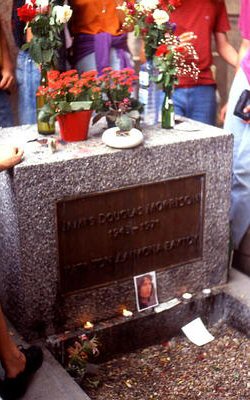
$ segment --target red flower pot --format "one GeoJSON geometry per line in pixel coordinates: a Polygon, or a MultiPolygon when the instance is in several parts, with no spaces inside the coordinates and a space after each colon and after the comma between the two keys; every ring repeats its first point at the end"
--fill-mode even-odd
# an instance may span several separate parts
{"type": "Polygon", "coordinates": [[[90,120],[92,115],[93,110],[85,110],[83,111],[79,111],[66,114],[57,115],[57,119],[59,123],[60,131],[61,138],[65,141],[70,142],[78,141],[82,141],[87,139],[88,132],[90,120]]]}

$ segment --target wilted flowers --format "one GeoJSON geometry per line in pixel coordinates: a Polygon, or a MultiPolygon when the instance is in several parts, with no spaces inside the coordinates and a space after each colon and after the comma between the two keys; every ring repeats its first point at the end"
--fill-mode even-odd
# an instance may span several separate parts
{"type": "Polygon", "coordinates": [[[94,356],[98,356],[99,352],[98,345],[99,345],[98,340],[94,336],[91,340],[85,335],[81,335],[78,339],[73,345],[68,348],[68,357],[69,355],[68,368],[69,372],[75,375],[84,375],[89,357],[94,356]]]}
{"type": "Polygon", "coordinates": [[[27,0],[23,6],[17,9],[17,12],[20,20],[26,23],[26,29],[31,28],[32,37],[31,41],[23,46],[24,50],[28,49],[31,57],[35,62],[43,66],[43,68],[50,69],[57,65],[57,50],[61,47],[62,43],[60,36],[60,33],[64,25],[70,18],[72,14],[72,9],[67,5],[61,6],[55,5],[55,0],[27,0]]]}

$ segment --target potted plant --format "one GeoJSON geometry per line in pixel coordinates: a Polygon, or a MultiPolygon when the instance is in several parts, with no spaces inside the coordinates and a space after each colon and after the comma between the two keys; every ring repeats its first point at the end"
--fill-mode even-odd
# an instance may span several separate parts
{"type": "Polygon", "coordinates": [[[135,85],[138,81],[138,77],[133,69],[129,68],[125,68],[121,70],[114,70],[109,66],[102,71],[102,75],[98,78],[102,96],[97,113],[93,120],[93,123],[97,122],[101,117],[105,116],[108,124],[108,130],[104,132],[103,139],[105,143],[114,147],[124,147],[124,145],[120,146],[112,145],[113,142],[105,141],[105,139],[113,137],[116,144],[118,143],[134,142],[133,136],[140,138],[140,143],[142,140],[142,133],[138,130],[140,121],[140,114],[143,108],[142,104],[132,96],[135,85]]]}
{"type": "Polygon", "coordinates": [[[38,119],[45,122],[50,122],[56,119],[58,120],[62,139],[66,141],[73,141],[86,140],[89,126],[90,119],[94,108],[100,108],[100,94],[101,90],[96,71],[83,72],[80,76],[76,70],[71,70],[61,73],[55,70],[48,72],[48,84],[46,87],[42,86],[38,88],[38,95],[46,95],[47,101],[40,111],[38,119]]]}

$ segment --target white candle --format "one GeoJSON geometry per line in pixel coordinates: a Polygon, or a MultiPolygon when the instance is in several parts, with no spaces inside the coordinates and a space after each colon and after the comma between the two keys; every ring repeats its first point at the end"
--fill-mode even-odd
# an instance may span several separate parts
{"type": "Polygon", "coordinates": [[[184,300],[190,300],[192,298],[192,294],[187,292],[183,294],[182,297],[184,300]]]}
{"type": "Polygon", "coordinates": [[[126,317],[130,317],[134,314],[132,312],[126,309],[123,309],[122,313],[124,314],[122,315],[126,317]]]}
{"type": "Polygon", "coordinates": [[[85,322],[84,327],[84,329],[89,330],[93,329],[94,326],[90,321],[86,321],[88,322],[85,322]]]}

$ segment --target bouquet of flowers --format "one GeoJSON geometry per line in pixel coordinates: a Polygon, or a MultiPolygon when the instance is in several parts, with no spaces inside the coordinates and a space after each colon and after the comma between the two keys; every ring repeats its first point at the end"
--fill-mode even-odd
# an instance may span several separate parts
{"type": "Polygon", "coordinates": [[[76,70],[71,70],[61,73],[55,70],[53,70],[48,72],[48,86],[39,86],[37,96],[46,96],[47,100],[46,104],[42,108],[39,114],[39,120],[46,122],[53,122],[56,116],[61,114],[65,114],[77,111],[88,110],[96,108],[100,108],[100,94],[101,90],[96,71],[83,72],[80,76],[76,70]]]}
{"type": "Polygon", "coordinates": [[[165,91],[172,91],[174,84],[178,83],[177,77],[182,76],[190,76],[195,80],[198,78],[199,70],[196,64],[197,59],[198,61],[198,56],[192,44],[188,42],[181,42],[179,38],[173,35],[166,35],[166,36],[159,45],[156,50],[153,61],[158,71],[158,74],[155,80],[162,88],[165,91]]]}
{"type": "Polygon", "coordinates": [[[106,116],[107,120],[112,123],[112,122],[121,130],[129,130],[140,120],[140,113],[142,110],[142,105],[139,101],[132,97],[133,88],[138,81],[138,77],[133,69],[127,68],[120,70],[114,70],[109,67],[103,69],[103,74],[98,79],[100,88],[102,95],[102,102],[99,108],[97,108],[98,113],[93,122],[97,122],[101,117],[106,116]]]}
{"type": "Polygon", "coordinates": [[[85,373],[88,361],[91,356],[98,356],[99,354],[98,346],[99,344],[98,340],[94,336],[91,340],[83,333],[74,344],[67,349],[68,354],[69,358],[68,364],[68,368],[69,373],[75,377],[79,377],[82,378],[85,373]]]}
{"type": "Polygon", "coordinates": [[[148,60],[152,60],[156,49],[160,41],[164,38],[166,33],[173,33],[175,29],[175,24],[169,22],[169,16],[172,11],[181,4],[181,0],[125,0],[122,5],[117,8],[121,9],[125,14],[124,28],[125,27],[133,25],[136,36],[140,36],[144,39],[145,45],[145,55],[148,60]]]}
{"type": "Polygon", "coordinates": [[[26,3],[21,7],[17,11],[20,20],[26,23],[26,29],[31,29],[31,40],[23,46],[23,51],[28,49],[31,57],[36,63],[41,65],[44,69],[48,70],[57,65],[57,52],[62,43],[60,33],[64,26],[64,24],[68,22],[72,14],[71,8],[67,5],[62,5],[64,6],[56,5],[56,0],[26,0],[26,3]]]}

